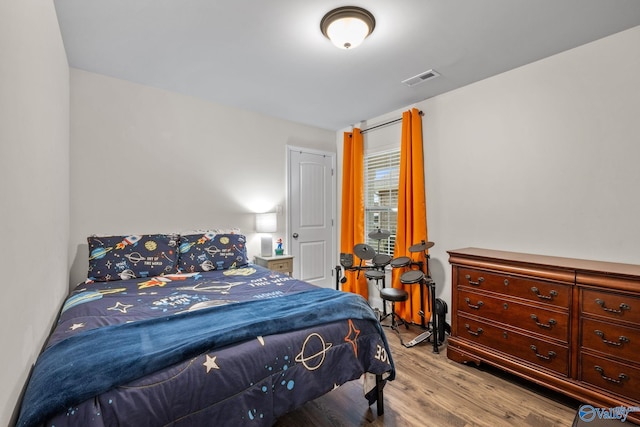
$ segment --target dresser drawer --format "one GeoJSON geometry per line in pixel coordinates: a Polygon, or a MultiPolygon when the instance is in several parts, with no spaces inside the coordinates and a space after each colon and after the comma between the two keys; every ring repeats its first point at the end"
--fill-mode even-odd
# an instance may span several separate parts
{"type": "Polygon", "coordinates": [[[526,304],[489,295],[465,290],[459,290],[457,303],[458,311],[492,320],[560,340],[568,343],[568,331],[569,327],[568,312],[551,311],[538,306],[526,304]]]}
{"type": "Polygon", "coordinates": [[[571,289],[569,285],[508,275],[489,272],[488,271],[465,268],[459,268],[458,277],[458,286],[475,288],[503,294],[560,307],[568,308],[570,301],[571,289]]]}
{"type": "Polygon", "coordinates": [[[581,294],[581,309],[583,313],[593,314],[611,319],[622,320],[640,325],[640,297],[636,296],[631,296],[619,293],[586,289],[583,288],[581,294]]]}
{"type": "Polygon", "coordinates": [[[458,333],[458,337],[472,341],[477,344],[505,353],[555,372],[564,376],[568,376],[568,350],[567,346],[555,344],[505,328],[501,328],[482,321],[469,318],[459,315],[456,320],[458,333]]]}
{"type": "Polygon", "coordinates": [[[584,382],[608,391],[631,399],[636,401],[640,401],[640,368],[582,352],[579,379],[584,382]]]}
{"type": "Polygon", "coordinates": [[[276,261],[270,261],[269,264],[269,269],[279,272],[288,272],[292,270],[292,259],[286,259],[288,260],[276,261]]]}
{"type": "MultiPolygon", "coordinates": [[[[451,360],[462,363],[490,363],[542,384],[595,407],[640,406],[640,265],[605,262],[475,248],[465,248],[448,251],[452,268],[452,296],[451,331],[447,353],[451,360]],[[535,316],[547,331],[539,332],[526,320],[533,320],[531,313],[535,316]]],[[[633,422],[639,422],[640,418],[634,413],[633,422]]]]}
{"type": "Polygon", "coordinates": [[[584,318],[581,321],[581,327],[582,347],[599,351],[605,353],[633,362],[640,363],[640,329],[614,324],[592,319],[584,318]]]}

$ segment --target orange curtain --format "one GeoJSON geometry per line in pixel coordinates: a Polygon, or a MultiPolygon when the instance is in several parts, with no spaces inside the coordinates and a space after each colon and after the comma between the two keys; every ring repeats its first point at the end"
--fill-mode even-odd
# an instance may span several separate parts
{"type": "MultiPolygon", "coordinates": [[[[352,133],[344,132],[344,139],[343,171],[342,194],[341,236],[340,253],[353,253],[354,244],[364,243],[364,146],[363,139],[360,129],[354,128],[352,133]]],[[[357,272],[344,272],[347,280],[342,286],[342,290],[359,294],[368,300],[368,283],[361,271],[358,276],[357,272]]],[[[358,264],[360,260],[354,255],[354,265],[358,264]]]]}
{"type": "MultiPolygon", "coordinates": [[[[426,262],[424,252],[418,252],[412,253],[408,251],[409,247],[422,241],[428,241],[426,215],[426,204],[424,170],[421,113],[415,108],[410,111],[404,112],[402,118],[402,134],[400,160],[400,172],[398,194],[398,210],[396,239],[394,253],[394,258],[406,256],[416,261],[426,262]]],[[[409,294],[409,300],[404,303],[396,304],[396,310],[401,317],[412,322],[420,324],[422,319],[419,314],[420,308],[420,284],[404,285],[399,281],[403,269],[393,269],[393,286],[397,288],[404,288],[409,294]]],[[[428,310],[427,301],[428,290],[424,287],[423,292],[423,302],[425,310],[425,324],[429,321],[430,314],[428,310]]]]}

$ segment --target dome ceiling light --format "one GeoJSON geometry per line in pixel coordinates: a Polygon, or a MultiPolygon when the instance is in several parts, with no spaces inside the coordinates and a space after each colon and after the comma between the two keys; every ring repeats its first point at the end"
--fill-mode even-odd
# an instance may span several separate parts
{"type": "Polygon", "coordinates": [[[320,27],[323,34],[337,47],[343,49],[351,49],[356,47],[361,44],[368,35],[372,33],[375,27],[375,18],[370,12],[362,8],[351,6],[345,6],[330,11],[321,20],[320,27]]]}

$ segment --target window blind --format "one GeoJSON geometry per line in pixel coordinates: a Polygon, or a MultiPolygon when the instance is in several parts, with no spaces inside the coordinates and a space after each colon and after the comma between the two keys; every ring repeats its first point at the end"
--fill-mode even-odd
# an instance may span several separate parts
{"type": "Polygon", "coordinates": [[[393,256],[397,226],[397,212],[399,179],[400,153],[399,149],[366,154],[364,159],[365,203],[365,243],[370,245],[376,249],[377,253],[393,256]],[[369,233],[379,229],[391,231],[391,237],[379,241],[368,237],[369,233]]]}

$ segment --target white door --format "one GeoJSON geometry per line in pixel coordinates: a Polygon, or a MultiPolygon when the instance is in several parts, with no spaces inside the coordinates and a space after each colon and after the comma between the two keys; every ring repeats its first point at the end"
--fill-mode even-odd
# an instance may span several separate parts
{"type": "Polygon", "coordinates": [[[333,172],[335,168],[335,154],[292,147],[288,147],[289,175],[289,187],[288,208],[289,216],[288,239],[291,253],[294,257],[293,277],[324,287],[333,287],[335,263],[332,256],[335,252],[334,225],[335,197],[335,180],[333,172]]]}

